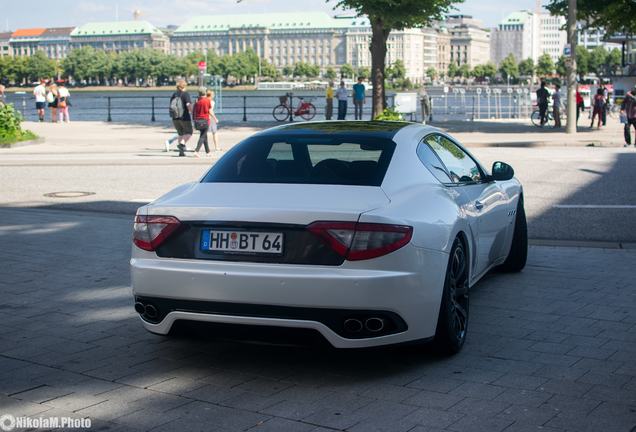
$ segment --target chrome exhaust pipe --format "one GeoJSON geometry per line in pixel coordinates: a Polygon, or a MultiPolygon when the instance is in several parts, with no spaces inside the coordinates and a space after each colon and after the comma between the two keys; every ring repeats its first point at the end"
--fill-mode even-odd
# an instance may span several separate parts
{"type": "Polygon", "coordinates": [[[344,330],[350,333],[355,333],[359,332],[363,329],[363,325],[361,321],[357,319],[355,319],[349,318],[351,319],[346,319],[343,324],[344,330]]]}
{"type": "Polygon", "coordinates": [[[383,330],[385,326],[384,320],[382,318],[374,317],[370,317],[372,318],[368,318],[365,322],[365,328],[370,332],[379,332],[383,330]]]}
{"type": "Polygon", "coordinates": [[[157,317],[158,316],[158,312],[156,308],[153,305],[149,304],[145,306],[145,314],[147,318],[153,319],[157,317]]]}
{"type": "Polygon", "coordinates": [[[144,304],[140,302],[136,302],[134,305],[134,308],[137,313],[141,315],[142,315],[146,312],[146,308],[144,304]]]}

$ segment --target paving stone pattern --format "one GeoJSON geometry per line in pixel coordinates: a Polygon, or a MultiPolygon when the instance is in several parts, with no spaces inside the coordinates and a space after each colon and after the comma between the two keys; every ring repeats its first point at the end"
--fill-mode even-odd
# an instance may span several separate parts
{"type": "Polygon", "coordinates": [[[173,339],[152,335],[143,330],[132,308],[128,270],[131,224],[130,218],[103,214],[0,208],[0,412],[21,416],[50,416],[91,417],[94,431],[207,431],[312,432],[341,430],[360,432],[385,431],[410,432],[528,432],[532,431],[629,432],[636,424],[636,250],[620,250],[532,247],[527,269],[519,275],[493,274],[478,284],[472,292],[470,334],[463,352],[451,358],[438,358],[426,349],[402,348],[342,351],[318,347],[296,347],[216,341],[210,338],[173,339]]]}

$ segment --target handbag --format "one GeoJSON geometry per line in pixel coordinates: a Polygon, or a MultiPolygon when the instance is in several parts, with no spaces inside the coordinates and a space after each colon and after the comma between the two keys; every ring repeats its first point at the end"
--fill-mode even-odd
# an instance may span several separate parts
{"type": "Polygon", "coordinates": [[[207,119],[195,119],[194,121],[194,125],[195,129],[200,131],[203,130],[207,129],[209,127],[209,123],[207,119]]]}
{"type": "Polygon", "coordinates": [[[627,124],[627,117],[626,113],[620,113],[619,118],[621,124],[627,124]]]}

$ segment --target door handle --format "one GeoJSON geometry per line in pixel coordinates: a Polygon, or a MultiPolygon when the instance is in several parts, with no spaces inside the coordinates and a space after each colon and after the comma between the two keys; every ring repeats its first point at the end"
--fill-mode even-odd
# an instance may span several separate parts
{"type": "Polygon", "coordinates": [[[484,204],[478,200],[476,201],[475,202],[475,208],[478,210],[482,210],[484,206],[484,204]]]}

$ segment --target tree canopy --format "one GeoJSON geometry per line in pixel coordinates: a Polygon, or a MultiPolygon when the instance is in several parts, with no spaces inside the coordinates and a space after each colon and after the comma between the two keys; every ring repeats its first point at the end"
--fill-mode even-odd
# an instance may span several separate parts
{"type": "Polygon", "coordinates": [[[367,16],[370,22],[372,31],[371,46],[370,46],[372,62],[371,72],[373,89],[372,94],[372,117],[381,114],[386,104],[385,91],[385,66],[387,47],[387,40],[391,31],[414,27],[426,26],[437,20],[442,20],[445,14],[453,8],[453,4],[462,2],[464,0],[334,0],[337,7],[353,10],[359,16],[367,16]]]}
{"type": "Polygon", "coordinates": [[[537,64],[536,71],[538,75],[543,77],[551,75],[554,73],[555,66],[553,61],[551,57],[548,53],[543,53],[538,59],[537,64]]]}
{"type": "MultiPolygon", "coordinates": [[[[585,24],[586,28],[592,28],[603,29],[607,34],[620,33],[631,35],[636,34],[636,2],[633,0],[606,0],[602,1],[594,0],[577,0],[577,19],[585,24]]],[[[568,4],[568,0],[551,0],[546,7],[553,15],[567,16],[568,4]]]]}

